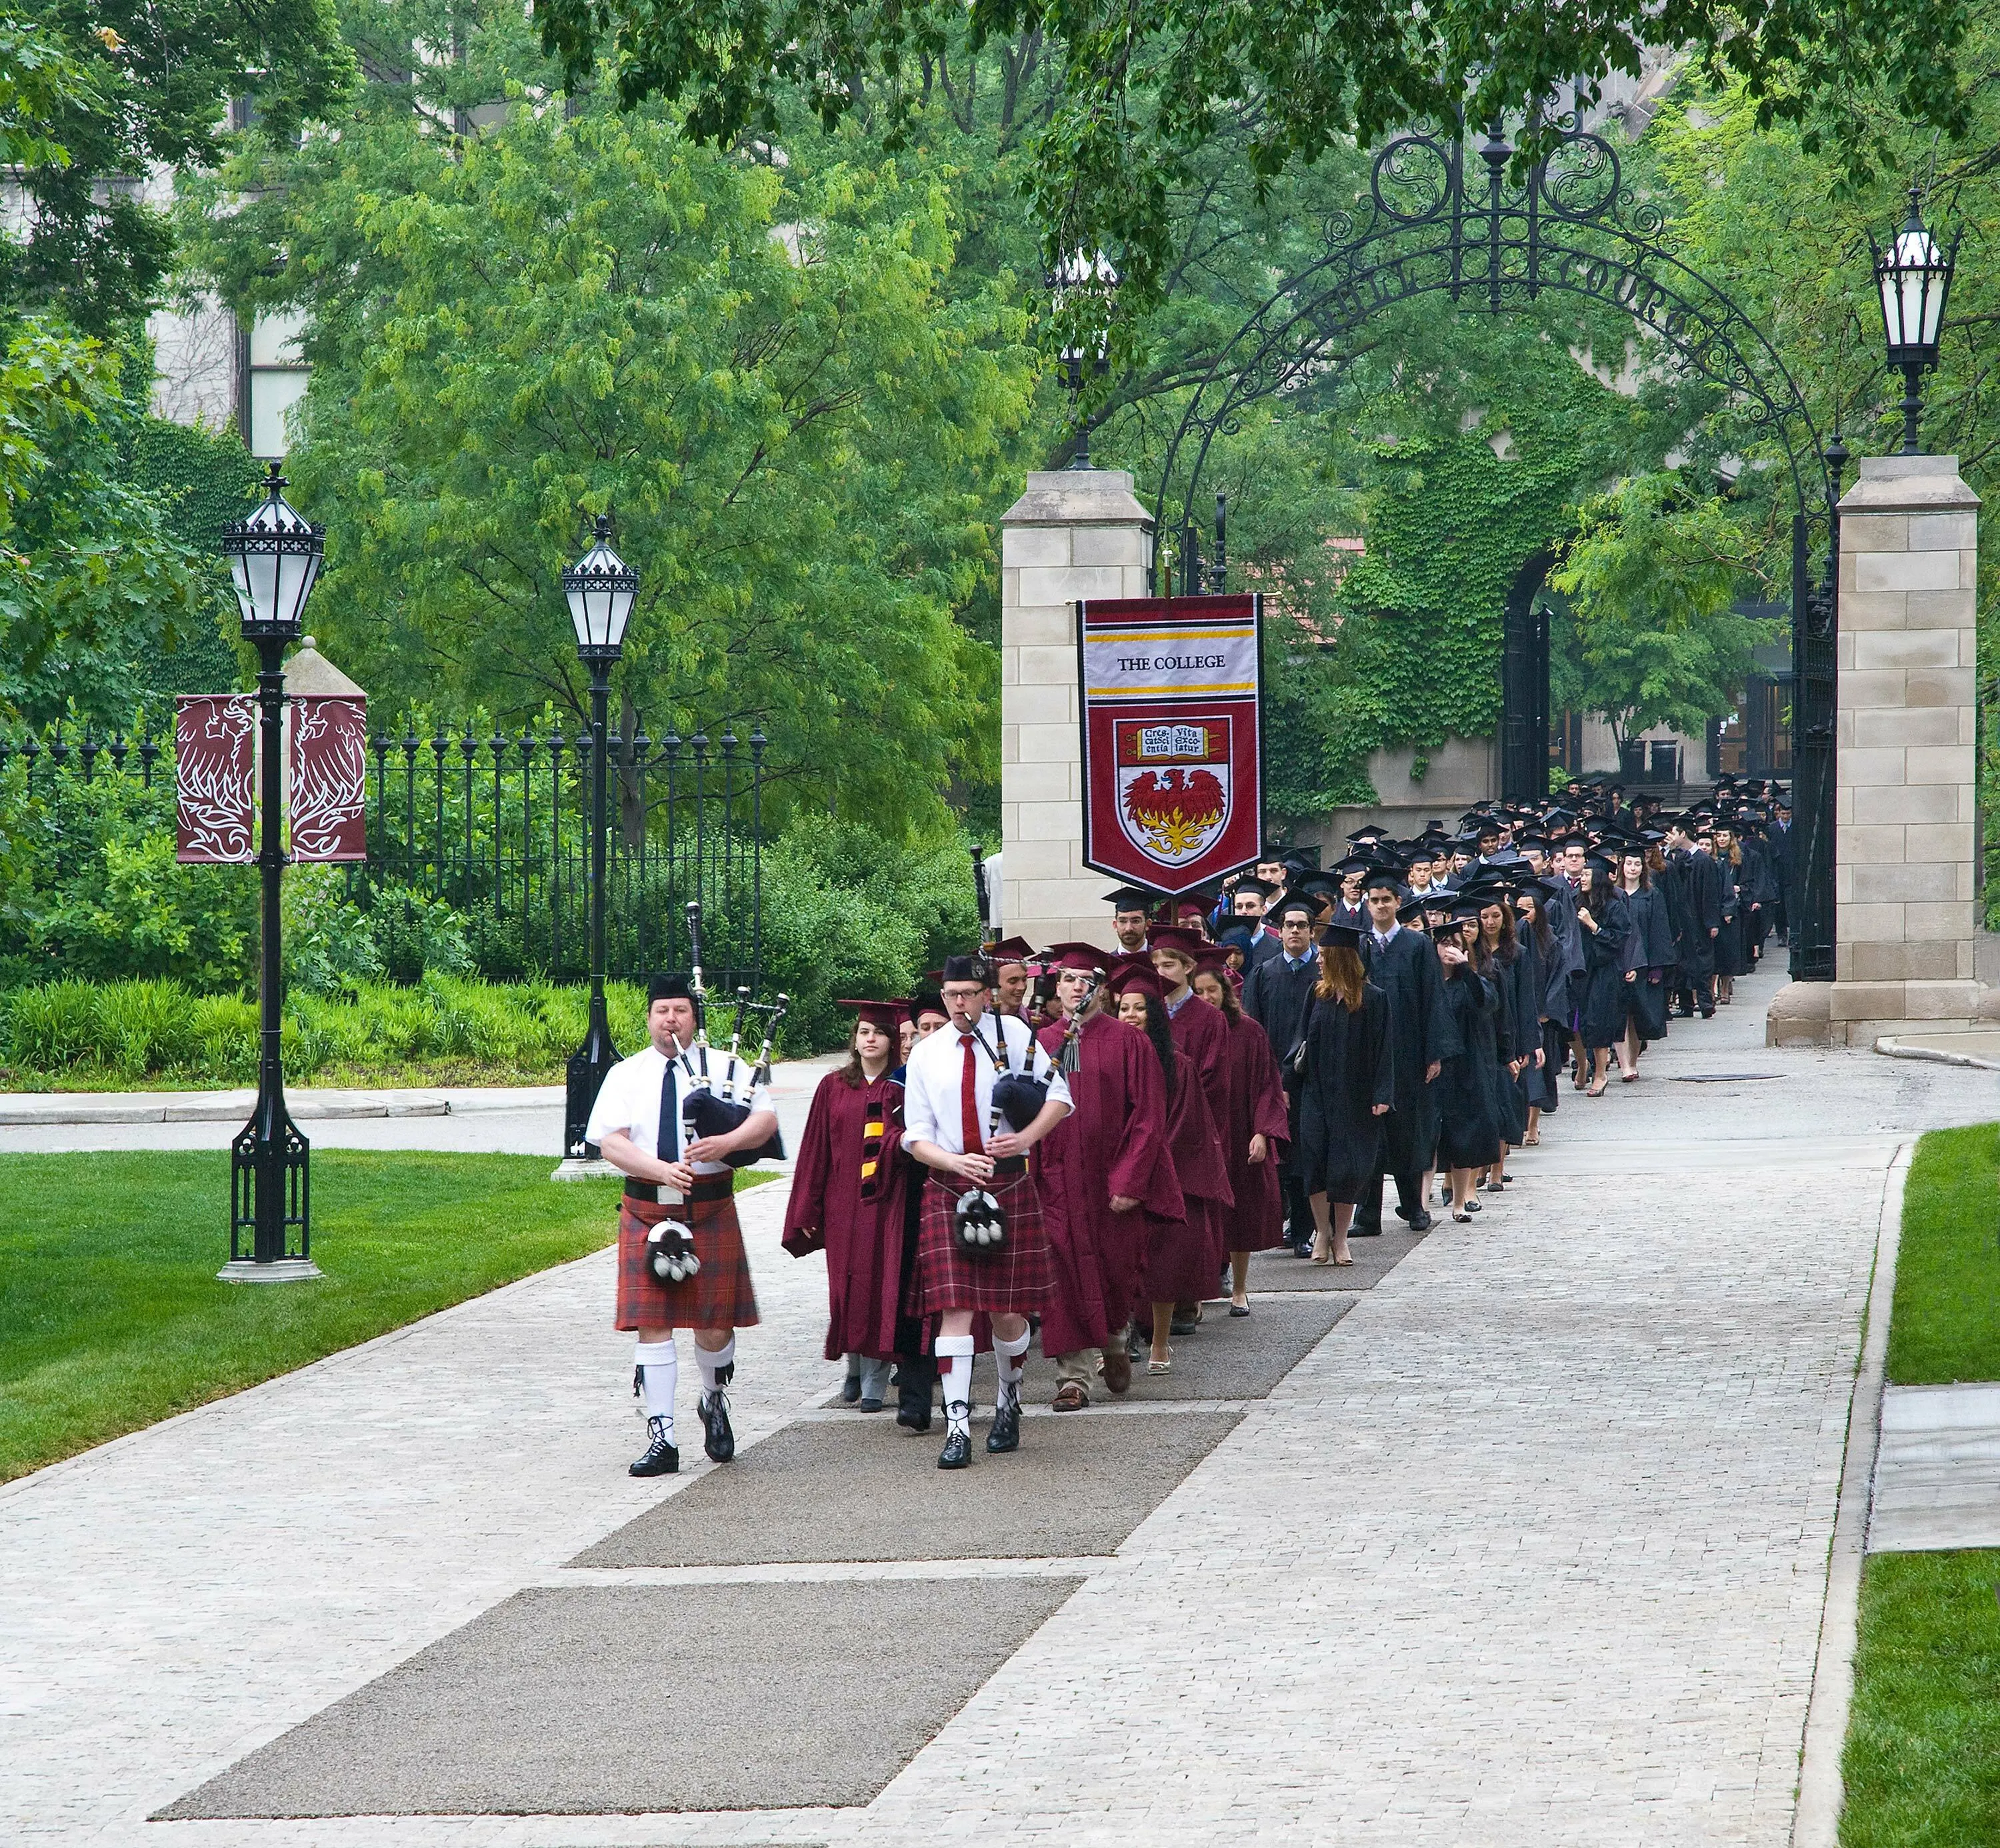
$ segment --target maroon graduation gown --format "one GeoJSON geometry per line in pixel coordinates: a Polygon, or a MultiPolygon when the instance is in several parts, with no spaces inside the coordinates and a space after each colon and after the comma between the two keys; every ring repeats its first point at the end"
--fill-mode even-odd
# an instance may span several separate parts
{"type": "Polygon", "coordinates": [[[1192,995],[1170,1018],[1170,1030],[1175,1049],[1192,1061],[1212,1110],[1218,1107],[1224,1086],[1229,1023],[1221,1011],[1197,995],[1192,995]]]}
{"type": "MultiPolygon", "coordinates": [[[[1182,1197],[1167,1148],[1165,1082],[1157,1054],[1144,1033],[1100,1013],[1087,1018],[1078,1037],[1077,1070],[1067,1077],[1074,1110],[1036,1148],[1034,1162],[1055,1269],[1057,1289],[1042,1313],[1043,1352],[1055,1356],[1105,1345],[1124,1322],[1145,1251],[1147,1213],[1168,1221],[1182,1216],[1182,1197]],[[1140,1205],[1121,1214],[1109,1211],[1113,1196],[1137,1200],[1140,1205]]],[[[1038,1037],[1052,1058],[1060,1051],[1064,1028],[1051,1023],[1038,1037]]]]}
{"type": "Polygon", "coordinates": [[[1254,1252],[1272,1249],[1280,1244],[1283,1204],[1278,1170],[1288,1139],[1287,1103],[1280,1068],[1263,1027],[1246,1016],[1229,1023],[1224,1101],[1217,1115],[1234,1204],[1224,1230],[1229,1251],[1254,1252]],[[1249,1161],[1249,1141],[1257,1134],[1265,1136],[1269,1146],[1261,1164],[1249,1161]]]}
{"type": "MultiPolygon", "coordinates": [[[[1148,1214],[1146,1263],[1134,1306],[1144,1324],[1153,1301],[1199,1302],[1215,1294],[1225,1252],[1225,1223],[1233,1199],[1219,1132],[1196,1068],[1182,1054],[1176,1052],[1176,1085],[1167,1118],[1168,1146],[1183,1198],[1186,1218],[1175,1221],[1148,1214]]],[[[1220,1024],[1224,1016],[1206,1002],[1189,1002],[1189,1006],[1201,1006],[1220,1024]]]]}
{"type": "Polygon", "coordinates": [[[839,1072],[824,1076],[815,1092],[797,1157],[783,1238],[785,1248],[797,1257],[825,1246],[831,1312],[824,1353],[831,1360],[851,1351],[884,1359],[895,1354],[898,1309],[902,1295],[905,1200],[911,1164],[903,1152],[903,1087],[885,1075],[860,1087],[850,1087],[839,1072]],[[872,1197],[863,1199],[864,1133],[870,1106],[879,1106],[882,1125],[872,1197]]]}

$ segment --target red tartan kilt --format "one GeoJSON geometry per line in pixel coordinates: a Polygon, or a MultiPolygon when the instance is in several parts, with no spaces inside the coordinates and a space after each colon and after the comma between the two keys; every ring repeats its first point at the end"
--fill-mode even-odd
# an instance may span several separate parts
{"type": "Polygon", "coordinates": [[[627,1197],[621,1197],[615,1327],[620,1329],[741,1328],[757,1325],[759,1318],[745,1248],[732,1196],[693,1200],[682,1207],[668,1207],[627,1197]],[[672,1285],[654,1276],[646,1263],[648,1231],[669,1217],[685,1224],[701,1266],[696,1277],[672,1285]]]}
{"type": "Polygon", "coordinates": [[[913,1313],[927,1315],[955,1310],[1024,1315],[1040,1312],[1052,1297],[1054,1287],[1052,1260],[1033,1175],[1026,1172],[990,1188],[1000,1206],[1005,1228],[1005,1238],[998,1254],[974,1257],[960,1249],[953,1228],[953,1209],[960,1187],[945,1185],[934,1172],[923,1186],[912,1306],[913,1313]]]}

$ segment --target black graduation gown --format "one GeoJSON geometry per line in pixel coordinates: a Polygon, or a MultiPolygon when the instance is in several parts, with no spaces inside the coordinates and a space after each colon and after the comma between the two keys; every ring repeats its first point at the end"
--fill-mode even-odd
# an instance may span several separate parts
{"type": "Polygon", "coordinates": [[[1374,1106],[1394,1104],[1396,1073],[1388,1003],[1380,988],[1364,985],[1362,1009],[1351,1013],[1339,999],[1316,1001],[1307,1033],[1306,1068],[1297,1109],[1297,1130],[1292,1155],[1308,1194],[1325,1192],[1332,1203],[1356,1203],[1376,1169],[1385,1118],[1374,1114],[1374,1106]]]}
{"type": "Polygon", "coordinates": [[[1439,1061],[1448,1030],[1443,1010],[1443,969],[1431,940],[1420,933],[1402,928],[1383,947],[1371,932],[1363,937],[1361,952],[1370,983],[1383,991],[1394,1049],[1395,1086],[1392,1112],[1384,1124],[1383,1159],[1386,1172],[1408,1178],[1422,1174],[1436,1137],[1435,1114],[1425,1075],[1431,1065],[1439,1061]]]}
{"type": "Polygon", "coordinates": [[[1493,1027],[1493,1048],[1490,1071],[1495,1117],[1503,1142],[1518,1145],[1526,1128],[1526,1108],[1509,1067],[1516,1054],[1514,1049],[1518,1029],[1517,997],[1512,963],[1503,963],[1496,956],[1489,964],[1488,978],[1496,996],[1493,1027]]]}
{"type": "Polygon", "coordinates": [[[1613,891],[1595,932],[1583,927],[1585,973],[1580,1012],[1582,1031],[1585,1047],[1592,1051],[1620,1044],[1623,1040],[1627,1013],[1623,959],[1630,916],[1623,894],[1613,891]]]}
{"type": "Polygon", "coordinates": [[[1434,1086],[1439,1124],[1436,1165],[1442,1169],[1480,1167],[1498,1160],[1501,1133],[1488,1075],[1493,1062],[1493,1023],[1498,1000],[1492,985],[1465,966],[1443,983],[1444,1008],[1453,1037],[1434,1086]]]}
{"type": "Polygon", "coordinates": [[[1719,977],[1732,978],[1748,972],[1741,933],[1741,902],[1737,868],[1728,861],[1718,858],[1714,861],[1720,879],[1721,922],[1715,942],[1714,973],[1719,977]]]}
{"type": "Polygon", "coordinates": [[[1542,1018],[1545,974],[1540,949],[1530,926],[1517,923],[1516,932],[1516,954],[1509,971],[1515,1030],[1512,1058],[1525,1061],[1519,1074],[1511,1081],[1520,1096],[1519,1124],[1522,1135],[1526,1135],[1527,1106],[1545,1106],[1552,1092],[1548,1063],[1537,1068],[1533,1057],[1537,1051],[1546,1051],[1542,1018]]]}
{"type": "Polygon", "coordinates": [[[1302,1039],[1318,973],[1317,957],[1311,954],[1297,970],[1287,968],[1283,954],[1255,966],[1247,974],[1239,999],[1243,1011],[1263,1028],[1280,1068],[1289,1106],[1291,1137],[1280,1172],[1290,1176],[1297,1158],[1298,1101],[1301,1080],[1293,1068],[1293,1056],[1302,1039]]]}
{"type": "Polygon", "coordinates": [[[1664,1039],[1667,1033],[1668,981],[1676,963],[1677,954],[1668,919],[1668,908],[1665,891],[1657,885],[1626,895],[1630,921],[1623,958],[1624,969],[1633,972],[1633,980],[1627,985],[1627,1010],[1642,1043],[1664,1039]]]}
{"type": "Polygon", "coordinates": [[[1722,915],[1720,871],[1712,856],[1693,850],[1680,850],[1668,857],[1668,873],[1680,890],[1686,915],[1684,930],[1678,940],[1679,980],[1683,987],[1702,988],[1715,973],[1716,938],[1711,933],[1719,929],[1722,915]]]}

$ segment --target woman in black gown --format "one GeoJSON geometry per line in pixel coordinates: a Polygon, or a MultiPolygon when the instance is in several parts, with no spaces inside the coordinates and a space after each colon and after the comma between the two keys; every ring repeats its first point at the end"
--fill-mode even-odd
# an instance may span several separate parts
{"type": "Polygon", "coordinates": [[[1601,1097],[1606,1087],[1612,1047],[1623,1045],[1626,1020],[1626,985],[1623,964],[1630,918],[1623,894],[1614,886],[1602,861],[1592,861],[1577,909],[1585,952],[1584,988],[1579,1013],[1579,1044],[1590,1066],[1587,1096],[1601,1097]]]}
{"type": "Polygon", "coordinates": [[[1382,1146],[1382,1120],[1394,1099],[1394,1071],[1387,999],[1382,991],[1367,983],[1359,950],[1360,929],[1335,922],[1320,936],[1320,979],[1314,988],[1304,1037],[1305,1068],[1298,1115],[1298,1136],[1292,1158],[1302,1178],[1315,1222],[1313,1262],[1349,1266],[1348,1232],[1356,1204],[1374,1172],[1382,1146]]]}
{"type": "MultiPolygon", "coordinates": [[[[1526,1125],[1526,1103],[1516,1082],[1523,1057],[1523,996],[1520,989],[1521,958],[1506,896],[1503,891],[1483,898],[1475,964],[1497,991],[1493,1075],[1496,1116],[1501,1134],[1500,1157],[1480,1183],[1485,1191],[1501,1192],[1510,1177],[1506,1172],[1507,1156],[1524,1139],[1526,1125]]],[[[1526,1018],[1532,1027],[1536,1016],[1528,1009],[1526,1018]]]]}
{"type": "Polygon", "coordinates": [[[1627,1025],[1618,1051],[1623,1082],[1636,1079],[1640,1055],[1646,1044],[1666,1037],[1669,979],[1677,955],[1665,893],[1651,878],[1643,848],[1634,846],[1620,849],[1619,886],[1627,905],[1629,923],[1623,960],[1627,991],[1627,1025]]]}
{"type": "Polygon", "coordinates": [[[1494,1023],[1498,999],[1492,985],[1474,968],[1467,927],[1476,939],[1481,907],[1475,901],[1455,905],[1450,916],[1453,930],[1437,945],[1443,976],[1443,999],[1450,1033],[1432,1087],[1439,1123],[1438,1165],[1450,1172],[1452,1218],[1460,1224],[1470,1222],[1474,1173],[1499,1159],[1500,1134],[1489,1075],[1494,1061],[1494,1023]]]}
{"type": "Polygon", "coordinates": [[[1523,1147],[1538,1146],[1541,1110],[1554,1104],[1556,1079],[1560,1071],[1560,1054],[1550,1052],[1551,1028],[1546,1000],[1550,961],[1560,955],[1543,913],[1544,892],[1539,882],[1531,882],[1516,895],[1518,922],[1515,930],[1522,954],[1518,966],[1523,1006],[1533,1025],[1529,1055],[1521,1068],[1518,1079],[1526,1106],[1523,1147]]]}

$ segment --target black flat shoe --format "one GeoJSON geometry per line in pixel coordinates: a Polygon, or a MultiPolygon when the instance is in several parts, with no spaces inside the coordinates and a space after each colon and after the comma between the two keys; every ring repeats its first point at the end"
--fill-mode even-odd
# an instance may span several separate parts
{"type": "Polygon", "coordinates": [[[841,1395],[843,1402],[851,1405],[856,1403],[861,1396],[861,1384],[859,1376],[849,1374],[844,1378],[841,1395]]]}
{"type": "Polygon", "coordinates": [[[665,1419],[657,1416],[648,1419],[648,1429],[651,1441],[647,1451],[629,1465],[629,1475],[639,1478],[648,1478],[678,1473],[679,1450],[667,1435],[668,1428],[665,1419]]]}
{"type": "Polygon", "coordinates": [[[1350,1238],[1357,1237],[1364,1238],[1378,1237],[1382,1235],[1384,1231],[1380,1223],[1370,1226],[1350,1226],[1348,1235],[1350,1238]]]}
{"type": "Polygon", "coordinates": [[[1238,1305],[1232,1303],[1230,1306],[1228,1313],[1233,1318],[1247,1317],[1252,1313],[1249,1305],[1238,1305]]]}
{"type": "Polygon", "coordinates": [[[932,1426],[932,1412],[928,1405],[919,1405],[906,1402],[899,1408],[896,1422],[901,1426],[920,1434],[928,1433],[932,1426]]]}
{"type": "Polygon", "coordinates": [[[1018,1450],[1019,1441],[1020,1408],[1017,1399],[996,1409],[985,1447],[989,1454],[999,1454],[1018,1450]]]}
{"type": "Polygon", "coordinates": [[[1435,1223],[1434,1217],[1427,1211],[1422,1211],[1408,1221],[1410,1228],[1413,1232],[1422,1233],[1432,1228],[1435,1223]]]}
{"type": "Polygon", "coordinates": [[[877,1413],[883,1409],[884,1402],[880,1398],[865,1397],[858,1400],[858,1409],[863,1413],[877,1413]]]}
{"type": "Polygon", "coordinates": [[[948,1435],[939,1458],[937,1467],[942,1470],[958,1470],[968,1467],[972,1457],[969,1433],[953,1429],[948,1435]]]}
{"type": "Polygon", "coordinates": [[[1197,1325],[1194,1318],[1175,1317],[1170,1320],[1170,1331],[1172,1335],[1182,1336],[1191,1334],[1197,1325]]]}
{"type": "Polygon", "coordinates": [[[1468,1214],[1477,1214],[1484,1210],[1481,1203],[1475,1200],[1470,1200],[1467,1202],[1465,1211],[1468,1214]]]}
{"type": "MultiPolygon", "coordinates": [[[[706,1431],[704,1449],[708,1458],[719,1464],[731,1461],[735,1449],[725,1395],[719,1386],[713,1394],[703,1394],[698,1402],[698,1411],[706,1431]]],[[[734,1369],[724,1369],[724,1374],[734,1369]]]]}

